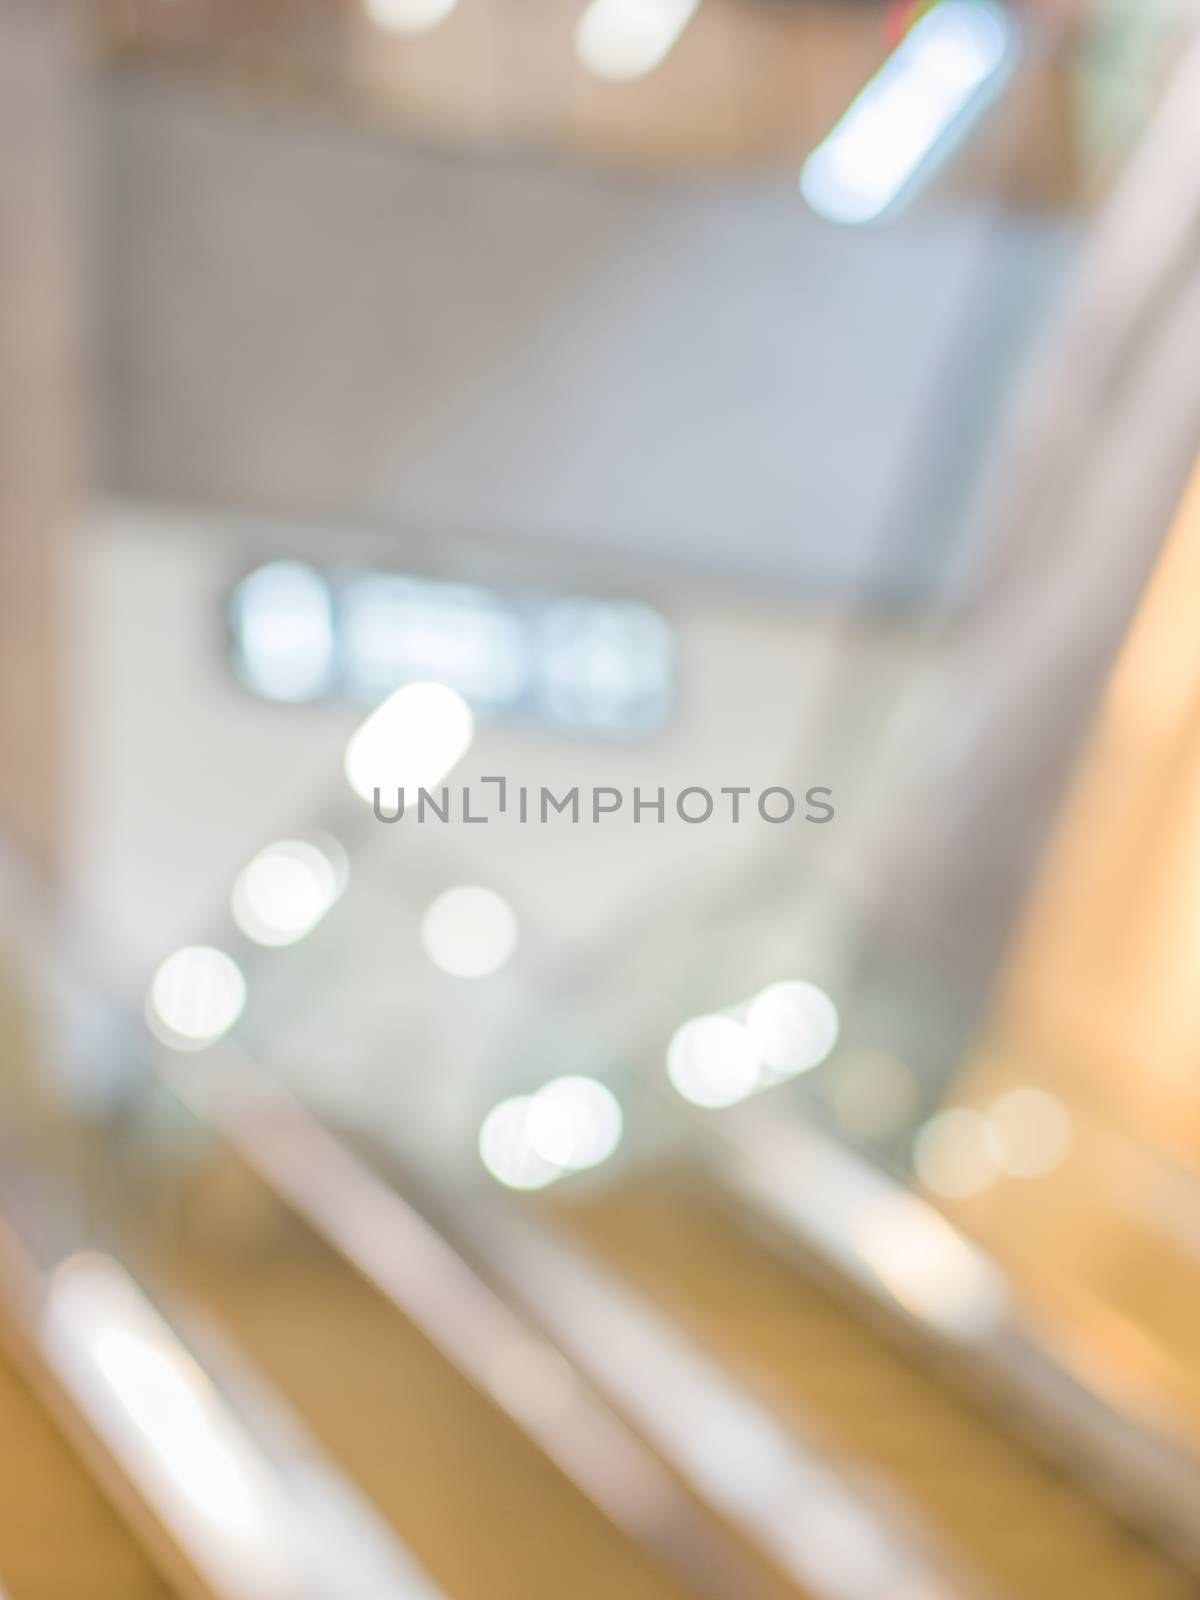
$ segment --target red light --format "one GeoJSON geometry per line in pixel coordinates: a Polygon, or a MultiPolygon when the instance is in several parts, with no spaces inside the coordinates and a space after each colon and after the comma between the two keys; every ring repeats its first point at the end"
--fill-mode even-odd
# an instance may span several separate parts
{"type": "Polygon", "coordinates": [[[924,13],[931,9],[936,0],[890,0],[883,17],[883,30],[889,49],[895,49],[914,25],[924,13]]]}

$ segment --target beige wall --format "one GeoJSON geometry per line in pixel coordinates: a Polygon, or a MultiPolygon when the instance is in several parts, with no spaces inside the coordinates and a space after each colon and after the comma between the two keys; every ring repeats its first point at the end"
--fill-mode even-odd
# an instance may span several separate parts
{"type": "Polygon", "coordinates": [[[51,8],[26,0],[0,0],[0,735],[0,826],[44,863],[54,857],[58,815],[56,727],[60,633],[58,613],[59,570],[64,531],[71,515],[77,454],[78,286],[72,186],[72,66],[65,41],[52,25],[51,8]]]}

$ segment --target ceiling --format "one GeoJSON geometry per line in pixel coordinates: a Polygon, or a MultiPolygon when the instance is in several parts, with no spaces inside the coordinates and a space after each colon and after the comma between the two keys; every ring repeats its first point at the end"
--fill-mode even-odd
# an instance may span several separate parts
{"type": "MultiPolygon", "coordinates": [[[[108,64],[201,76],[275,100],[299,100],[430,140],[506,151],[534,149],[613,164],[708,171],[753,166],[798,166],[885,57],[895,37],[895,7],[856,0],[703,0],[661,67],[632,82],[605,81],[583,69],[573,46],[582,0],[461,0],[437,26],[420,33],[394,33],[371,19],[368,0],[98,0],[83,13],[93,46],[108,64]]],[[[1078,191],[1072,80],[1061,53],[1038,38],[1001,106],[951,174],[951,184],[1000,193],[1029,206],[1058,206],[1078,191]]],[[[1026,0],[1027,31],[1037,32],[1049,16],[1054,37],[1064,37],[1064,17],[1080,0],[1026,0]]]]}
{"type": "Polygon", "coordinates": [[[299,520],[415,570],[469,570],[478,579],[489,561],[544,577],[548,561],[595,578],[689,580],[909,600],[940,571],[1009,387],[1071,250],[1073,231],[1057,217],[1005,215],[979,203],[920,206],[881,229],[831,228],[806,210],[790,172],[764,171],[695,178],[518,159],[463,160],[297,112],[271,114],[145,79],[108,80],[96,96],[88,133],[96,204],[98,459],[107,490],[137,500],[267,512],[282,519],[294,550],[299,520]]]}

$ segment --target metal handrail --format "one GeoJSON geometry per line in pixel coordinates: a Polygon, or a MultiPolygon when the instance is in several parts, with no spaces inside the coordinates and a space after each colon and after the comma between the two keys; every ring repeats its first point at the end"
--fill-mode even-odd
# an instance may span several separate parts
{"type": "Polygon", "coordinates": [[[1028,1433],[1034,1418],[1039,1439],[1118,1514],[1148,1530],[1178,1559],[1200,1572],[1200,1534],[1194,1516],[1200,1493],[1200,1437],[1187,1419],[1200,1419],[1200,1390],[1164,1353],[1152,1351],[1121,1318],[1077,1292],[1025,1271],[1018,1280],[936,1207],[799,1115],[750,1103],[725,1118],[711,1168],[727,1190],[773,1225],[777,1241],[815,1261],[895,1331],[938,1357],[938,1371],[998,1400],[1000,1418],[1028,1433]],[[1143,1376],[1136,1380],[1112,1351],[1126,1352],[1137,1349],[1143,1376]]]}
{"type": "Polygon", "coordinates": [[[162,1055],[155,1067],[186,1106],[403,1315],[426,1333],[463,1375],[495,1401],[623,1532],[666,1559],[700,1596],[763,1595],[762,1561],[815,1600],[866,1600],[879,1593],[883,1573],[902,1576],[931,1600],[984,1600],[984,1588],[848,1472],[840,1472],[644,1303],[544,1227],[519,1216],[499,1195],[486,1212],[454,1210],[435,1225],[307,1112],[243,1048],[225,1043],[208,1053],[203,1068],[162,1055]],[[449,1240],[448,1234],[488,1261],[486,1279],[449,1240]],[[845,1531],[842,1560],[829,1560],[829,1527],[845,1531]],[[536,1378],[529,1386],[502,1381],[514,1364],[536,1378]]]}
{"type": "Polygon", "coordinates": [[[182,1336],[176,1311],[168,1318],[114,1256],[96,1250],[65,1214],[56,1219],[54,1248],[24,1239],[13,1221],[22,1209],[4,1192],[0,1224],[0,1344],[153,1563],[183,1600],[362,1600],[364,1568],[371,1574],[370,1592],[395,1600],[443,1600],[441,1594],[357,1492],[314,1444],[258,1372],[208,1334],[182,1336]]]}

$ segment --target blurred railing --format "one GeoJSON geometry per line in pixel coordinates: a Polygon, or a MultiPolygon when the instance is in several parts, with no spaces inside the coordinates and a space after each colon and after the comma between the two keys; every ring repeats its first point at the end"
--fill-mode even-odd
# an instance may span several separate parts
{"type": "Polygon", "coordinates": [[[987,1396],[1015,1428],[1047,1446],[1088,1489],[1168,1545],[1199,1572],[1200,1548],[1193,1512],[1200,1486],[1200,1393],[1193,1374],[1152,1349],[1106,1307],[1078,1286],[1040,1274],[1032,1261],[1014,1276],[929,1201],[866,1163],[804,1115],[753,1105],[726,1122],[716,1168],[724,1185],[774,1222],[786,1247],[816,1255],[831,1264],[862,1301],[901,1323],[901,1335],[930,1348],[947,1379],[987,1396]]]}
{"type": "MultiPolygon", "coordinates": [[[[150,1048],[139,1020],[70,988],[44,939],[48,903],[33,894],[16,919],[33,988],[57,1028],[65,1015],[84,1019],[74,1069],[56,1083],[45,1069],[4,1087],[37,1160],[26,1168],[40,1197],[32,1207],[7,1185],[9,1221],[46,1237],[45,1192],[75,1194],[45,1257],[45,1273],[95,1247],[136,1260],[148,1233],[175,1229],[190,1176],[214,1139],[229,1149],[505,1413],[622,1533],[658,1554],[700,1594],[757,1593],[764,1563],[819,1600],[873,1595],[881,1572],[902,1573],[925,1593],[967,1593],[972,1583],[898,1515],[787,1429],[665,1319],[545,1226],[460,1170],[439,1173],[436,1145],[425,1173],[413,1153],[424,1141],[419,1125],[398,1142],[367,1101],[340,1134],[327,1102],[319,1123],[286,1086],[286,1060],[269,1070],[232,1039],[195,1054],[150,1048]],[[826,1531],[829,1520],[853,1531],[852,1544],[872,1557],[830,1569],[826,1531]],[[546,1374],[566,1374],[566,1401],[547,1402],[546,1374]],[[386,1159],[386,1181],[355,1150],[368,1142],[386,1159]],[[774,1492],[751,1493],[754,1463],[774,1492]],[[816,1521],[796,1520],[799,1505],[824,1507],[816,1521]],[[415,1208],[397,1183],[424,1197],[415,1208]]],[[[953,1358],[954,1381],[1007,1401],[1019,1394],[1027,1424],[1055,1439],[1088,1486],[1200,1565],[1190,1517],[1200,1471],[1172,1384],[1133,1386],[1117,1360],[1100,1360],[1087,1323],[1058,1316],[1034,1283],[1016,1282],[932,1206],[815,1127],[801,1097],[787,1088],[720,1115],[688,1113],[654,1070],[625,1079],[626,1108],[644,1161],[682,1150],[757,1213],[773,1219],[886,1317],[953,1358]]],[[[85,1321],[116,1298],[140,1324],[148,1347],[174,1336],[128,1280],[122,1288],[86,1254],[66,1303],[85,1321]]],[[[279,1517],[297,1512],[279,1464],[263,1465],[279,1517]]],[[[621,1060],[652,1035],[644,1020],[630,1037],[616,1017],[615,1044],[621,1060]]],[[[283,983],[255,1023],[260,1036],[291,987],[283,983]]],[[[529,1000],[535,1012],[554,998],[545,974],[529,1000]]],[[[70,1362],[60,1333],[54,1360],[70,1362]]],[[[253,1428],[241,1449],[261,1449],[253,1428]]]]}
{"type": "MultiPolygon", "coordinates": [[[[200,1600],[351,1600],[369,1592],[405,1600],[437,1600],[437,1591],[334,1469],[270,1397],[260,1376],[211,1351],[203,1363],[115,1254],[92,1247],[87,1229],[77,1235],[77,1247],[62,1255],[45,1249],[47,1186],[40,1186],[38,1226],[22,1229],[30,1214],[12,1194],[22,1175],[6,1140],[0,1191],[0,1343],[174,1593],[200,1600]],[[40,1260],[23,1235],[42,1233],[40,1260]]],[[[52,1222],[61,1249],[78,1224],[59,1215],[52,1222]]]]}

